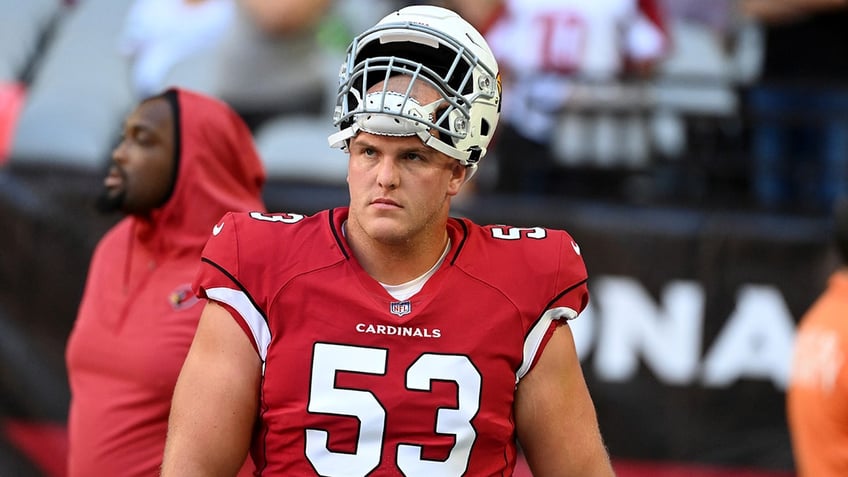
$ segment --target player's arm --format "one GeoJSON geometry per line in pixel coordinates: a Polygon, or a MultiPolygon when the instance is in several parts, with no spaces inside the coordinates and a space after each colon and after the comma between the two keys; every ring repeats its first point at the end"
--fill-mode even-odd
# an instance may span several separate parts
{"type": "Polygon", "coordinates": [[[174,393],[169,421],[169,425],[161,476],[166,477],[187,476],[236,475],[246,458],[257,413],[261,368],[261,361],[248,338],[225,308],[210,300],[202,313],[196,334],[178,379],[174,393]]]}
{"type": "Polygon", "coordinates": [[[516,393],[515,406],[515,415],[518,438],[534,476],[539,477],[557,476],[604,477],[614,475],[607,451],[601,438],[594,406],[585,383],[569,325],[562,325],[557,327],[534,367],[519,383],[516,393]]]}

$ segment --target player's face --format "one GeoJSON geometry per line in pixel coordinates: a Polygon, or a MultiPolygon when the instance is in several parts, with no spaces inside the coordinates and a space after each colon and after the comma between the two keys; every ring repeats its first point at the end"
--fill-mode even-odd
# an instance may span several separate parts
{"type": "Polygon", "coordinates": [[[450,198],[458,193],[465,176],[464,168],[456,160],[425,145],[417,136],[399,137],[377,135],[361,132],[351,141],[348,180],[351,202],[349,220],[363,229],[368,236],[377,241],[388,244],[408,243],[421,234],[435,232],[435,228],[442,226],[440,235],[430,234],[442,238],[444,233],[444,221],[448,215],[450,198]]]}
{"type": "Polygon", "coordinates": [[[114,150],[112,156],[113,163],[104,182],[105,189],[100,202],[102,209],[120,210],[129,214],[143,215],[162,205],[169,196],[173,181],[175,156],[174,116],[170,103],[164,98],[156,98],[141,103],[128,117],[125,123],[121,142],[114,150]]]}
{"type": "MultiPolygon", "coordinates": [[[[372,240],[391,245],[417,244],[431,236],[440,241],[444,239],[444,225],[449,212],[450,198],[458,193],[465,179],[465,169],[454,159],[426,145],[416,136],[391,136],[359,132],[349,143],[350,154],[347,179],[351,200],[349,218],[350,226],[359,228],[372,240]]],[[[411,95],[421,104],[428,104],[442,97],[436,90],[422,82],[415,82],[411,95]]],[[[409,77],[397,76],[388,80],[388,90],[403,93],[408,89],[409,77]]],[[[371,91],[383,88],[381,83],[374,86],[371,91]]]]}

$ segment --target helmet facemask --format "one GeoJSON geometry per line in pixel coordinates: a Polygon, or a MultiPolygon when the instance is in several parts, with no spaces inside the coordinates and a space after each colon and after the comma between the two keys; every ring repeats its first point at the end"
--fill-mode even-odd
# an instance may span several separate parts
{"type": "Polygon", "coordinates": [[[491,55],[485,42],[473,28],[452,12],[434,7],[422,7],[451,13],[448,26],[470,28],[484,46],[475,43],[469,33],[462,39],[470,44],[466,47],[454,38],[428,25],[407,21],[399,22],[390,15],[373,28],[354,39],[348,50],[347,58],[340,71],[340,82],[333,123],[341,130],[329,137],[330,146],[346,149],[348,141],[360,131],[383,135],[400,136],[417,135],[424,143],[470,167],[469,178],[485,151],[498,119],[500,104],[500,91],[494,59],[489,58],[492,68],[473,49],[491,55]],[[437,92],[442,98],[423,106],[412,97],[412,93],[422,82],[437,92]],[[389,78],[403,74],[410,78],[403,92],[387,87],[389,78]]]}

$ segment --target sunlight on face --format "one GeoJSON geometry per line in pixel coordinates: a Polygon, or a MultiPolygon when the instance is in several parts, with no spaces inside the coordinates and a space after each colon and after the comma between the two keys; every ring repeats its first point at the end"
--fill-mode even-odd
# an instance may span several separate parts
{"type": "MultiPolygon", "coordinates": [[[[348,179],[351,202],[349,225],[355,237],[359,231],[372,240],[387,244],[410,244],[431,236],[442,236],[449,211],[450,198],[458,193],[465,177],[465,170],[456,160],[427,146],[416,136],[387,136],[361,132],[351,140],[348,179]]],[[[412,97],[423,105],[442,97],[428,85],[418,82],[413,86],[412,97]]],[[[390,91],[405,92],[410,80],[407,76],[389,78],[388,87],[390,91]]],[[[370,90],[383,88],[381,83],[370,90]]]]}

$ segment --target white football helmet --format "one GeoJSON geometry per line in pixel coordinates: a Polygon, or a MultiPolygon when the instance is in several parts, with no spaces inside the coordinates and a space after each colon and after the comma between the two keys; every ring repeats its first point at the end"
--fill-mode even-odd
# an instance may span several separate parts
{"type": "Polygon", "coordinates": [[[373,27],[356,37],[348,47],[346,59],[341,68],[333,124],[341,130],[327,138],[331,146],[346,149],[349,140],[360,131],[384,135],[406,136],[417,135],[427,145],[456,159],[470,168],[468,178],[473,173],[479,160],[484,156],[499,119],[501,103],[501,86],[497,63],[487,43],[477,30],[453,11],[435,6],[411,6],[387,15],[373,27]],[[425,82],[437,90],[442,98],[426,105],[420,104],[409,95],[416,81],[425,82]],[[388,91],[385,87],[367,92],[375,85],[397,74],[411,77],[405,92],[388,91]],[[438,138],[432,134],[438,130],[438,138]]]}

